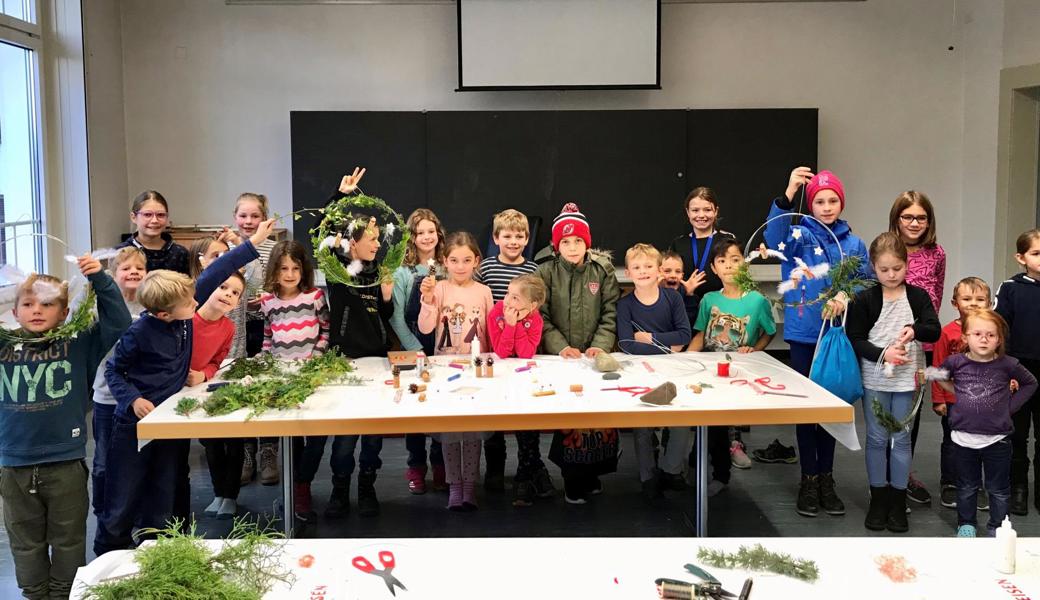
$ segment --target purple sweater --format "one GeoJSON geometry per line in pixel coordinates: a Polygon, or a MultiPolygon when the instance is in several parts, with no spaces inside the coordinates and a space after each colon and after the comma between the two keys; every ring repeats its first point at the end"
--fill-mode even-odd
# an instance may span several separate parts
{"type": "Polygon", "coordinates": [[[1011,415],[1017,411],[1032,397],[1038,386],[1037,381],[1032,374],[1015,359],[1005,355],[988,362],[978,362],[971,359],[965,354],[953,354],[946,359],[942,367],[949,370],[954,386],[957,403],[948,405],[950,426],[952,430],[980,434],[1010,434],[1013,430],[1011,415]],[[1019,390],[1012,395],[1009,382],[1013,379],[1019,382],[1019,390]]]}

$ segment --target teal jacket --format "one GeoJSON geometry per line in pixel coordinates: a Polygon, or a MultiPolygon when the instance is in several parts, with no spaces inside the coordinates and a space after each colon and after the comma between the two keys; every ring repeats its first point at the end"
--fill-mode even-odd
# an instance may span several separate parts
{"type": "Polygon", "coordinates": [[[131,323],[131,318],[118,288],[106,273],[100,272],[88,277],[97,297],[98,320],[91,328],[72,339],[20,344],[8,342],[0,346],[0,466],[15,467],[84,459],[87,435],[86,412],[90,402],[90,389],[98,366],[105,355],[131,323]]]}

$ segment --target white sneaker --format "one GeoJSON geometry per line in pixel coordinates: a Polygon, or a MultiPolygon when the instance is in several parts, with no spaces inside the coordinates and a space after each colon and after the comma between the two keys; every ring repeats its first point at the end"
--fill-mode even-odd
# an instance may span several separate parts
{"type": "Polygon", "coordinates": [[[235,499],[228,498],[224,498],[217,513],[217,519],[232,519],[237,513],[238,507],[235,499]]]}
{"type": "Polygon", "coordinates": [[[713,497],[722,491],[727,487],[727,484],[721,482],[714,479],[710,481],[707,487],[707,497],[713,497]]]}
{"type": "Polygon", "coordinates": [[[730,451],[732,467],[742,469],[749,469],[752,465],[752,461],[747,455],[742,442],[735,440],[731,442],[730,451]]]}
{"type": "Polygon", "coordinates": [[[204,509],[204,514],[212,516],[217,514],[220,508],[224,498],[220,497],[215,497],[211,503],[204,509]]]}

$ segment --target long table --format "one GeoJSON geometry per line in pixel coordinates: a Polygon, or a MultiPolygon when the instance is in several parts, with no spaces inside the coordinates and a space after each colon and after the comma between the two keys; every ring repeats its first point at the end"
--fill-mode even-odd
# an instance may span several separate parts
{"type": "MultiPolygon", "coordinates": [[[[361,539],[287,540],[280,561],[297,577],[294,586],[279,585],[264,597],[270,599],[374,600],[395,598],[583,598],[635,600],[657,598],[655,579],[670,578],[692,583],[699,581],[683,568],[689,562],[705,569],[733,594],[739,594],[747,577],[754,579],[750,600],[778,599],[801,600],[845,598],[928,599],[1040,599],[1040,538],[1019,539],[1016,574],[1003,574],[994,568],[998,547],[994,539],[908,538],[887,536],[870,538],[663,538],[511,538],[361,539]],[[698,548],[730,551],[760,543],[769,550],[815,561],[820,578],[812,584],[782,576],[711,567],[697,559],[698,548]],[[364,573],[351,565],[355,557],[363,557],[380,570],[379,552],[392,552],[395,565],[391,573],[407,590],[396,587],[392,596],[381,576],[364,573]],[[917,575],[910,581],[897,584],[880,572],[877,560],[883,556],[901,556],[917,575]]],[[[135,572],[132,551],[109,552],[79,570],[71,598],[80,598],[86,584],[135,572]]],[[[208,546],[217,550],[222,541],[206,540],[208,546]]]]}
{"type": "Polygon", "coordinates": [[[721,353],[691,353],[654,356],[634,356],[617,353],[620,379],[605,381],[589,359],[565,359],[555,356],[537,356],[533,360],[505,359],[495,361],[493,378],[476,378],[473,367],[457,368],[451,362],[470,364],[470,357],[431,356],[431,378],[423,401],[407,389],[410,383],[423,383],[414,370],[401,373],[401,390],[393,389],[387,358],[364,358],[353,361],[363,385],[336,385],[321,387],[298,409],[271,412],[249,419],[245,410],[218,417],[207,417],[200,411],[186,417],[175,414],[174,408],[181,397],[205,398],[205,385],[186,389],[164,402],[138,424],[139,440],[238,437],[281,437],[285,521],[287,532],[292,521],[292,436],[478,431],[545,430],[581,428],[695,426],[697,455],[695,529],[697,536],[706,534],[707,425],[823,423],[846,448],[858,449],[851,406],[765,353],[731,354],[730,377],[718,377],[717,364],[727,356],[721,353]],[[655,387],[667,382],[676,384],[678,395],[669,406],[651,406],[642,402],[632,388],[655,387]],[[576,385],[583,387],[581,392],[569,391],[576,385]],[[698,394],[689,385],[702,386],[698,394]]]}

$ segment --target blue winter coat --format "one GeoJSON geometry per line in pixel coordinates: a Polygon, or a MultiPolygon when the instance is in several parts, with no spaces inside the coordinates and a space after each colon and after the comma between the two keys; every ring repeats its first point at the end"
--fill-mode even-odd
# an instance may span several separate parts
{"type": "MultiPolygon", "coordinates": [[[[769,222],[765,231],[766,244],[771,249],[778,249],[782,241],[784,245],[783,253],[788,259],[781,263],[782,280],[787,280],[792,270],[798,266],[792,258],[798,257],[811,267],[826,262],[835,267],[841,259],[843,250],[846,257],[855,255],[861,257],[860,277],[875,279],[864,242],[853,234],[847,222],[840,219],[829,227],[839,241],[841,250],[835,245],[834,239],[819,222],[803,217],[798,225],[792,224],[796,217],[782,218],[769,222]],[[816,248],[821,248],[822,252],[818,254],[816,248]]],[[[798,306],[784,307],[784,341],[812,344],[817,342],[822,323],[821,313],[825,303],[817,303],[805,306],[800,316],[798,306]]],[[[829,277],[815,279],[803,279],[799,287],[786,293],[783,298],[785,303],[797,303],[803,300],[810,302],[832,283],[829,277]]],[[[781,208],[779,199],[771,204],[769,219],[792,212],[791,208],[781,208]]]]}

